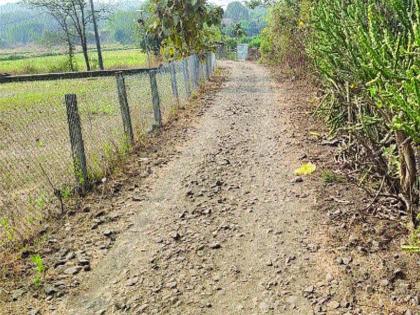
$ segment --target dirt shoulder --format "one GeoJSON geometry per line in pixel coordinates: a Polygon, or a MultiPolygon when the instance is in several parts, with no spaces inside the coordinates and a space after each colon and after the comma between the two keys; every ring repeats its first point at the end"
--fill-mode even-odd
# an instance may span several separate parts
{"type": "Polygon", "coordinates": [[[337,147],[325,144],[325,132],[317,120],[311,118],[316,93],[304,82],[273,79],[266,67],[251,63],[223,62],[225,80],[217,76],[203,94],[142,148],[136,151],[120,172],[103,183],[63,220],[46,228],[39,242],[29,247],[4,268],[0,307],[0,314],[295,314],[416,314],[418,307],[418,259],[399,250],[399,243],[405,232],[403,225],[361,212],[369,201],[365,193],[350,182],[332,175],[325,181],[326,170],[338,173],[339,164],[332,163],[337,147]],[[47,269],[39,289],[33,285],[34,268],[29,258],[31,254],[40,254],[47,269]],[[306,161],[318,165],[315,175],[299,178],[294,175],[294,170],[306,161]]]}
{"type": "Polygon", "coordinates": [[[316,89],[305,80],[292,80],[280,70],[272,70],[279,84],[280,91],[288,91],[282,95],[280,102],[294,105],[286,109],[287,114],[294,123],[294,134],[303,148],[303,156],[317,165],[317,174],[309,179],[315,188],[317,202],[314,209],[320,217],[318,224],[316,236],[319,245],[317,271],[327,276],[324,281],[315,285],[313,291],[306,296],[313,302],[315,312],[338,313],[359,314],[420,314],[420,256],[401,251],[401,245],[407,241],[409,219],[403,211],[403,206],[391,198],[372,195],[358,185],[358,180],[361,176],[347,162],[337,140],[331,141],[322,119],[313,115],[314,111],[319,103],[316,89]]]}

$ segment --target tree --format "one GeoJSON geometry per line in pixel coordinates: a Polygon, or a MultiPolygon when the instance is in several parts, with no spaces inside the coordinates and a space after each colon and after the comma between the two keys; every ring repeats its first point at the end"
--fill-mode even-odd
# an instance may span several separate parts
{"type": "Polygon", "coordinates": [[[196,53],[200,54],[210,49],[214,49],[214,42],[210,39],[214,33],[213,25],[220,29],[223,10],[221,7],[207,4],[206,0],[186,0],[182,1],[170,0],[151,0],[151,10],[153,22],[151,23],[150,32],[163,39],[162,44],[163,46],[171,56],[184,57],[192,53],[196,53]]]}
{"type": "Polygon", "coordinates": [[[242,27],[241,23],[235,23],[232,28],[232,36],[236,38],[240,38],[247,34],[245,34],[245,32],[242,27]]]}
{"type": "Polygon", "coordinates": [[[138,34],[140,37],[140,46],[143,50],[147,52],[152,51],[155,56],[159,56],[162,45],[163,38],[161,33],[154,31],[153,26],[154,21],[155,23],[155,18],[153,15],[154,7],[150,1],[145,1],[141,7],[141,16],[138,20],[138,34]]]}
{"type": "Polygon", "coordinates": [[[97,25],[96,14],[94,6],[93,0],[90,0],[91,13],[95,36],[95,40],[97,49],[98,59],[98,63],[101,70],[104,70],[104,66],[103,62],[101,46],[100,42],[100,38],[97,25]]]}
{"type": "MultiPolygon", "coordinates": [[[[92,7],[90,10],[86,0],[23,0],[24,3],[30,6],[38,8],[47,11],[60,25],[65,35],[68,47],[69,57],[71,61],[73,60],[74,50],[74,45],[72,39],[72,37],[76,34],[79,40],[82,49],[87,71],[91,70],[88,52],[88,47],[87,28],[89,24],[93,22],[93,14],[92,7]]],[[[99,19],[103,10],[96,10],[97,18],[99,19]]]]}
{"type": "Polygon", "coordinates": [[[88,52],[87,38],[86,33],[87,26],[91,21],[92,16],[87,9],[87,4],[86,0],[64,0],[60,2],[66,7],[68,6],[70,11],[70,15],[69,15],[75,30],[78,35],[82,49],[87,71],[90,71],[91,69],[88,52]]]}
{"type": "Polygon", "coordinates": [[[242,20],[248,20],[249,18],[249,12],[247,8],[240,2],[239,1],[235,1],[230,3],[229,3],[227,7],[225,12],[224,17],[230,19],[234,22],[239,22],[242,20]]]}
{"type": "Polygon", "coordinates": [[[118,10],[111,15],[107,20],[105,26],[111,36],[113,40],[121,44],[130,44],[135,43],[137,32],[137,23],[138,13],[134,11],[126,11],[118,10]]]}
{"type": "Polygon", "coordinates": [[[24,3],[28,5],[33,7],[42,9],[47,11],[56,21],[60,27],[63,32],[64,36],[67,46],[68,50],[69,66],[73,72],[75,68],[74,55],[74,51],[73,34],[71,24],[71,10],[69,5],[67,1],[55,0],[24,0],[24,3]]]}

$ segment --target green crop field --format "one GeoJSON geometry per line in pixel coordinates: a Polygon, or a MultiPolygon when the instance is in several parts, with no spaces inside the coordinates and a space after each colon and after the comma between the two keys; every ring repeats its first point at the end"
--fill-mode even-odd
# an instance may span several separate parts
{"type": "MultiPolygon", "coordinates": [[[[15,222],[14,226],[18,230],[26,230],[21,224],[31,224],[42,219],[46,206],[55,207],[55,201],[50,182],[61,189],[75,186],[75,180],[69,140],[69,129],[64,101],[65,94],[76,94],[90,179],[98,179],[110,172],[115,160],[125,153],[126,146],[115,77],[111,77],[8,83],[0,84],[0,132],[2,136],[0,140],[0,208],[4,216],[15,222]],[[16,222],[11,218],[20,218],[16,222]]],[[[154,121],[149,77],[147,73],[126,76],[125,80],[132,122],[136,140],[152,127],[154,121]]],[[[172,94],[170,73],[162,70],[156,75],[163,118],[167,118],[177,101],[172,94]]],[[[178,86],[181,100],[186,98],[183,75],[179,68],[177,72],[178,86]]]]}
{"type": "MultiPolygon", "coordinates": [[[[19,74],[49,73],[56,72],[67,71],[66,67],[67,55],[40,56],[33,56],[27,57],[20,55],[9,54],[0,56],[0,73],[19,74]]],[[[128,50],[115,50],[103,51],[104,64],[106,69],[111,69],[143,67],[147,64],[147,57],[140,49],[130,49],[128,50]]],[[[80,71],[86,70],[82,53],[77,53],[75,56],[77,68],[80,71]]],[[[97,69],[97,56],[95,51],[90,51],[90,55],[91,65],[93,69],[97,69]]]]}

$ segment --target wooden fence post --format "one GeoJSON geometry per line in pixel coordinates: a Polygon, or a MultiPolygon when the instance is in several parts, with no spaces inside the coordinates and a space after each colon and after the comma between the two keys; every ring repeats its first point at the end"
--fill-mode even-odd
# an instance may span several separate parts
{"type": "Polygon", "coordinates": [[[170,64],[171,82],[172,92],[174,97],[176,97],[177,104],[179,105],[179,97],[177,80],[176,75],[176,67],[174,62],[171,62],[170,64]]]}
{"type": "Polygon", "coordinates": [[[190,97],[191,93],[190,77],[189,73],[188,58],[187,58],[183,60],[183,73],[185,86],[186,92],[187,97],[190,97]]]}
{"type": "Polygon", "coordinates": [[[66,107],[69,131],[70,140],[73,162],[75,175],[78,186],[79,193],[84,194],[88,188],[88,178],[86,158],[82,133],[81,123],[77,103],[77,96],[74,94],[66,94],[65,97],[65,103],[66,107]]]}
{"type": "Polygon", "coordinates": [[[157,83],[156,79],[156,75],[157,71],[152,69],[149,73],[150,81],[152,96],[153,107],[155,124],[154,123],[153,128],[160,128],[162,125],[162,121],[160,105],[160,100],[157,83]]]}
{"type": "Polygon", "coordinates": [[[121,71],[116,74],[117,89],[119,101],[123,124],[124,132],[130,144],[134,146],[134,137],[133,130],[130,113],[125,83],[125,79],[121,71]]]}

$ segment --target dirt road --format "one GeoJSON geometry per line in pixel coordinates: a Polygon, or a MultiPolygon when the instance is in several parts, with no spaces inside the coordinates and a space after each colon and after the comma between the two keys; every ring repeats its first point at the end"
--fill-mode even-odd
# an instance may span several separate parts
{"type": "Polygon", "coordinates": [[[293,181],[293,171],[299,164],[302,153],[299,143],[294,142],[291,125],[282,113],[274,83],[264,67],[249,63],[226,63],[232,74],[223,88],[215,97],[212,105],[203,115],[196,126],[192,137],[178,147],[177,157],[141,183],[148,188],[147,196],[141,196],[143,201],[126,209],[136,213],[130,227],[119,235],[112,249],[91,273],[86,273],[79,290],[58,302],[53,312],[67,314],[116,314],[120,313],[181,314],[258,314],[262,313],[307,314],[313,312],[309,302],[304,297],[304,290],[311,290],[310,285],[326,275],[316,275],[311,250],[314,245],[310,243],[313,198],[310,187],[293,181]]]}
{"type": "Polygon", "coordinates": [[[58,315],[137,314],[247,314],[420,314],[419,262],[416,256],[401,253],[400,244],[407,235],[404,224],[376,217],[363,210],[370,201],[362,189],[344,180],[333,179],[335,146],[322,144],[322,137],[310,135],[323,133],[323,127],[309,114],[312,110],[306,82],[274,81],[264,66],[248,63],[224,62],[223,66],[228,74],[222,86],[222,76],[216,76],[207,86],[207,90],[195,99],[141,150],[135,150],[121,171],[103,182],[76,207],[68,208],[65,217],[49,222],[38,241],[12,256],[3,257],[2,276],[0,287],[0,314],[58,315]],[[305,161],[313,161],[319,168],[313,177],[296,178],[292,172],[305,161]],[[34,265],[31,260],[31,254],[40,254],[46,267],[39,286],[34,284],[34,265]],[[321,179],[325,171],[332,177],[327,181],[321,179]]]}

